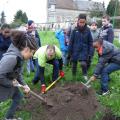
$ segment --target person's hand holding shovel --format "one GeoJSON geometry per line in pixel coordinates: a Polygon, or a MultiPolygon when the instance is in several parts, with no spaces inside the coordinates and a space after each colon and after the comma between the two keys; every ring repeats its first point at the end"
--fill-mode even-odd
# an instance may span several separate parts
{"type": "Polygon", "coordinates": [[[25,95],[26,93],[27,95],[30,91],[30,89],[28,85],[24,85],[23,87],[25,95]]]}
{"type": "Polygon", "coordinates": [[[91,75],[90,81],[95,81],[96,79],[97,78],[93,75],[92,77],[91,75]]]}
{"type": "Polygon", "coordinates": [[[28,85],[23,85],[19,84],[19,83],[15,78],[13,81],[13,86],[16,87],[22,87],[25,94],[28,94],[30,91],[30,89],[28,85]]]}
{"type": "Polygon", "coordinates": [[[60,70],[59,74],[62,79],[64,76],[64,71],[60,70]]]}

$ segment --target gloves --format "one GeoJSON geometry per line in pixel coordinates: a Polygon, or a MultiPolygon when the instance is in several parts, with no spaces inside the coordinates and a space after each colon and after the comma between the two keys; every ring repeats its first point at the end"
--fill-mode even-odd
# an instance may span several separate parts
{"type": "Polygon", "coordinates": [[[47,85],[43,84],[41,86],[41,93],[43,93],[44,94],[46,90],[46,86],[47,85]]]}
{"type": "Polygon", "coordinates": [[[59,74],[61,77],[62,79],[64,77],[64,73],[61,69],[59,73],[59,74]]]}

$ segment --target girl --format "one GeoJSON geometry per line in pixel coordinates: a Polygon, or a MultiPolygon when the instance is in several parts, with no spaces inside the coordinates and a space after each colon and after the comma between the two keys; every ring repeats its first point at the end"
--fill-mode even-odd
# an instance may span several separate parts
{"type": "Polygon", "coordinates": [[[8,49],[8,50],[3,56],[3,57],[0,62],[0,102],[3,101],[8,100],[6,99],[10,98],[12,99],[12,103],[8,111],[7,112],[5,120],[18,120],[14,118],[14,116],[16,109],[20,102],[23,96],[17,86],[16,88],[15,86],[17,82],[23,85],[24,87],[24,92],[27,93],[31,90],[30,89],[27,84],[23,81],[21,73],[21,69],[23,61],[24,60],[26,60],[32,57],[37,48],[36,41],[35,43],[34,37],[30,36],[29,36],[25,33],[21,31],[13,31],[11,35],[12,37],[12,43],[8,49]]]}

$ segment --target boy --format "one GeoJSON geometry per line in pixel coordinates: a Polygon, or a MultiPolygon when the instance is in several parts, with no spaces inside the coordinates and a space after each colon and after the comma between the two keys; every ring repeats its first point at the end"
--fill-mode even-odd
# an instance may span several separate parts
{"type": "Polygon", "coordinates": [[[82,73],[84,77],[85,80],[88,80],[87,76],[87,72],[90,65],[89,66],[89,61],[91,61],[92,51],[92,44],[93,42],[90,30],[87,26],[86,21],[86,15],[82,14],[80,14],[78,18],[78,23],[77,27],[73,30],[71,35],[69,47],[69,53],[68,58],[71,58],[72,64],[72,72],[73,76],[75,76],[76,78],[77,64],[78,60],[81,64],[82,69],[82,73]]]}
{"type": "Polygon", "coordinates": [[[12,99],[12,103],[6,115],[6,116],[5,120],[19,120],[15,118],[14,117],[14,116],[16,109],[20,102],[23,96],[22,95],[19,89],[15,86],[17,82],[18,83],[22,84],[24,88],[24,92],[27,93],[31,90],[30,89],[26,83],[23,80],[21,72],[21,68],[22,66],[23,60],[26,60],[32,57],[37,48],[37,46],[33,37],[32,36],[28,36],[26,33],[19,31],[13,31],[11,37],[12,35],[12,43],[8,49],[8,50],[3,56],[3,57],[0,62],[0,102],[4,101],[10,98],[12,99]]]}
{"type": "Polygon", "coordinates": [[[99,35],[100,38],[107,41],[111,43],[113,43],[114,38],[114,34],[112,26],[110,23],[110,17],[108,15],[104,15],[106,16],[103,16],[102,21],[102,25],[103,25],[100,30],[99,35]]]}
{"type": "Polygon", "coordinates": [[[52,80],[55,81],[58,77],[58,76],[60,72],[60,76],[63,77],[64,72],[62,71],[62,67],[63,63],[62,60],[62,56],[61,52],[58,47],[57,47],[54,45],[45,45],[47,46],[43,46],[39,48],[36,52],[34,56],[34,58],[38,59],[39,68],[39,78],[35,80],[31,82],[33,82],[33,84],[36,84],[39,80],[40,77],[41,83],[41,93],[45,93],[46,88],[44,76],[44,72],[46,63],[52,64],[53,66],[53,71],[52,80]]]}
{"type": "Polygon", "coordinates": [[[96,78],[100,75],[101,75],[101,94],[104,95],[108,94],[109,93],[108,86],[108,82],[110,81],[109,74],[110,74],[115,71],[120,70],[120,50],[116,48],[113,44],[107,41],[105,41],[101,39],[97,39],[93,42],[93,46],[97,51],[99,55],[99,59],[98,64],[97,64],[95,69],[94,74],[90,79],[93,81],[97,79],[96,78]]]}
{"type": "MultiPolygon", "coordinates": [[[[93,40],[93,41],[97,39],[99,34],[99,32],[97,28],[97,24],[94,20],[91,24],[90,29],[93,40]]],[[[93,58],[95,49],[93,48],[92,58],[93,58]]]]}

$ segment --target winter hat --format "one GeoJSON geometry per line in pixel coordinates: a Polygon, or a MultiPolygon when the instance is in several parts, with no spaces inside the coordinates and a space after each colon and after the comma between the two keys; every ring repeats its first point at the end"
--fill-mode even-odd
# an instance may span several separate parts
{"type": "Polygon", "coordinates": [[[28,20],[28,24],[27,22],[28,26],[31,26],[32,22],[33,23],[35,22],[32,20],[28,20]]]}

